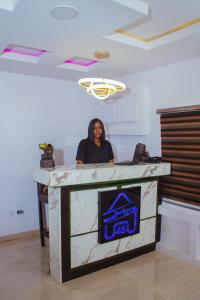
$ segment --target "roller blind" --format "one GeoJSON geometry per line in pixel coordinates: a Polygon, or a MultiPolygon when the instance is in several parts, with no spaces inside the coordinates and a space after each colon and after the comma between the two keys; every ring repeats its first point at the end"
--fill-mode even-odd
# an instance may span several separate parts
{"type": "Polygon", "coordinates": [[[167,176],[162,179],[160,185],[161,192],[163,197],[180,201],[196,205],[200,205],[200,106],[191,106],[189,107],[175,108],[159,110],[157,112],[161,114],[160,118],[161,126],[161,144],[163,161],[172,163],[172,171],[170,176],[167,176]]]}

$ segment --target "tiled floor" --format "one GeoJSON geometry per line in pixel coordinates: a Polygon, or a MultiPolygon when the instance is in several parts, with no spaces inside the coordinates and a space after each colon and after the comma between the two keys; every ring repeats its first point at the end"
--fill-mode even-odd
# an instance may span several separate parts
{"type": "Polygon", "coordinates": [[[94,300],[102,299],[111,300],[163,300],[167,299],[180,300],[200,300],[200,267],[185,262],[158,252],[152,252],[120,264],[74,280],[61,285],[57,283],[49,277],[48,256],[48,249],[40,247],[39,239],[34,238],[10,242],[0,242],[0,300],[8,300],[12,299],[21,300],[94,300]]]}

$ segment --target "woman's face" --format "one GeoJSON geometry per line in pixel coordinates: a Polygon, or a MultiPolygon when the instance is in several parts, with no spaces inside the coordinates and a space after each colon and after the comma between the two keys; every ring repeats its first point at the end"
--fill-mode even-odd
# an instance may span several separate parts
{"type": "Polygon", "coordinates": [[[102,134],[102,127],[100,123],[98,122],[96,122],[94,126],[94,138],[100,138],[102,134]]]}

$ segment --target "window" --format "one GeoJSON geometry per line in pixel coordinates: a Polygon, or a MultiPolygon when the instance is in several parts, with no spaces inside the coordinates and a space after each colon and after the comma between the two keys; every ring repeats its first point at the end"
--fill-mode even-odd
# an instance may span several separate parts
{"type": "Polygon", "coordinates": [[[170,176],[167,176],[161,180],[161,192],[163,197],[195,205],[200,205],[200,106],[192,106],[188,107],[184,107],[167,109],[157,110],[160,115],[161,126],[161,143],[163,162],[172,162],[172,172],[170,176]]]}

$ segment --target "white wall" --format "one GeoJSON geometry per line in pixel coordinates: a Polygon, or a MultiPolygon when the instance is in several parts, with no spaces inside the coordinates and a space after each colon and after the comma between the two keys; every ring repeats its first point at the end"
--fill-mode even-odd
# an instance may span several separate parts
{"type": "MultiPolygon", "coordinates": [[[[133,136],[113,137],[112,142],[116,145],[118,149],[123,149],[124,151],[120,153],[120,158],[125,158],[125,154],[130,158],[133,146],[138,142],[142,142],[146,143],[150,152],[150,155],[160,155],[160,122],[159,115],[156,114],[156,110],[160,108],[164,108],[189,105],[195,105],[200,104],[200,57],[189,60],[160,68],[159,68],[146,72],[122,78],[120,79],[125,83],[126,83],[131,92],[127,97],[131,97],[135,90],[139,93],[144,89],[148,90],[149,100],[150,115],[149,128],[149,134],[146,136],[133,136]]],[[[140,118],[146,118],[141,113],[140,118]]]]}
{"type": "Polygon", "coordinates": [[[65,81],[34,77],[0,72],[0,89],[1,93],[0,122],[1,157],[0,170],[0,189],[1,193],[0,202],[0,236],[31,230],[38,228],[38,215],[36,185],[32,180],[32,168],[39,165],[41,152],[38,147],[39,142],[52,143],[58,149],[61,154],[64,152],[64,161],[67,165],[74,161],[78,142],[82,138],[86,136],[88,123],[91,117],[91,104],[94,101],[86,95],[85,91],[78,87],[77,83],[72,83],[65,81]],[[16,209],[24,209],[24,215],[16,215],[16,209]]]}
{"type": "MultiPolygon", "coordinates": [[[[0,183],[1,195],[0,202],[1,206],[0,213],[0,236],[20,232],[32,230],[38,228],[36,184],[32,182],[31,171],[33,167],[39,164],[41,152],[38,148],[38,143],[43,142],[52,143],[64,157],[65,164],[69,164],[74,161],[78,142],[87,135],[88,121],[95,116],[94,99],[87,95],[84,89],[78,88],[77,84],[65,81],[34,77],[0,72],[1,107],[0,112],[1,162],[0,183]],[[17,208],[25,211],[24,215],[16,215],[17,208]]],[[[150,155],[160,155],[160,133],[159,116],[155,114],[157,109],[169,107],[200,104],[200,89],[199,85],[200,71],[200,58],[194,59],[120,79],[128,85],[129,93],[124,97],[132,97],[135,92],[140,93],[147,89],[150,111],[149,134],[145,136],[110,136],[116,157],[120,160],[132,158],[134,146],[138,142],[143,142],[147,144],[150,155]]],[[[146,118],[140,111],[137,119],[146,118]]]]}
{"type": "MultiPolygon", "coordinates": [[[[136,142],[143,141],[146,143],[150,153],[150,155],[160,155],[161,146],[160,145],[160,122],[159,115],[156,114],[156,109],[200,104],[200,58],[199,57],[190,60],[156,69],[146,72],[126,77],[122,79],[132,91],[146,88],[149,92],[150,115],[149,130],[149,134],[145,137],[115,137],[112,142],[125,149],[130,149],[129,145],[132,145],[133,140],[136,142]]],[[[187,215],[187,221],[180,221],[180,218],[183,217],[182,212],[178,212],[176,216],[174,213],[176,206],[172,205],[168,215],[163,217],[161,229],[161,240],[158,246],[159,249],[169,254],[173,254],[196,263],[200,261],[200,238],[199,223],[193,225],[194,221],[193,210],[185,208],[187,215]]],[[[199,211],[197,214],[199,219],[199,211]]]]}

